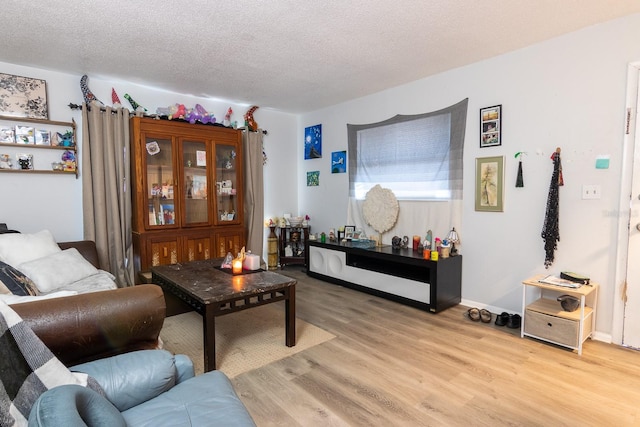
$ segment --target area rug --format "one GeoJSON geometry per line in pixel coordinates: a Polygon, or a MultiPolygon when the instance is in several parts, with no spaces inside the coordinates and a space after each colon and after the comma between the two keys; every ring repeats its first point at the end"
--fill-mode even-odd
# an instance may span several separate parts
{"type": "MultiPolygon", "coordinates": [[[[217,368],[232,378],[240,374],[266,365],[332,339],[334,335],[300,319],[296,319],[296,344],[293,348],[285,346],[285,335],[284,304],[275,303],[219,317],[215,319],[217,368]]],[[[195,312],[189,312],[166,318],[160,335],[165,349],[174,353],[186,354],[193,360],[196,374],[202,373],[204,369],[203,352],[203,336],[202,317],[195,312]]]]}

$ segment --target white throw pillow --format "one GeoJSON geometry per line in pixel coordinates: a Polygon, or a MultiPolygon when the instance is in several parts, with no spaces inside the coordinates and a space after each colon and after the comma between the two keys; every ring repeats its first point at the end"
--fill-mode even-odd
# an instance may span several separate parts
{"type": "Polygon", "coordinates": [[[65,286],[92,275],[96,274],[99,270],[88,261],[74,248],[70,248],[65,250],[37,259],[19,264],[16,268],[27,276],[33,281],[40,292],[47,293],[66,288],[65,286]]]}
{"type": "Polygon", "coordinates": [[[33,234],[10,233],[4,234],[0,234],[0,260],[12,266],[17,268],[17,265],[36,259],[50,255],[61,251],[52,234],[47,230],[43,230],[33,234]]]}

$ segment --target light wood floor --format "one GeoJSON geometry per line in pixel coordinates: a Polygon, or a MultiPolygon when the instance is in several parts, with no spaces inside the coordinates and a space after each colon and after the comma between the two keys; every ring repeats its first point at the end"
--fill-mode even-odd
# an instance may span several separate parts
{"type": "Polygon", "coordinates": [[[465,317],[467,307],[457,306],[436,315],[308,277],[299,267],[291,266],[280,272],[297,278],[297,316],[336,335],[335,339],[233,379],[236,390],[259,426],[582,426],[623,426],[640,425],[640,352],[590,340],[585,343],[583,355],[528,338],[520,339],[519,332],[490,324],[472,322],[465,317]]]}

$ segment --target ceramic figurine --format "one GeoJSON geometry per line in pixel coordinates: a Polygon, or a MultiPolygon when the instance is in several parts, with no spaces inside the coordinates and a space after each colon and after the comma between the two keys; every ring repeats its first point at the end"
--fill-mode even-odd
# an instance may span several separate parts
{"type": "Polygon", "coordinates": [[[224,126],[229,127],[231,126],[231,122],[230,120],[233,113],[233,111],[231,107],[228,108],[226,115],[225,113],[223,124],[224,126]]]}
{"type": "Polygon", "coordinates": [[[9,155],[7,154],[0,154],[0,169],[11,169],[12,167],[12,163],[9,155]]]}

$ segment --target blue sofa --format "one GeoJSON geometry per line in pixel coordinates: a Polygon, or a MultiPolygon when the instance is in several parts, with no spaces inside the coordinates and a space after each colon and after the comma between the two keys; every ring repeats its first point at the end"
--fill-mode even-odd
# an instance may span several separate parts
{"type": "Polygon", "coordinates": [[[195,376],[192,361],[184,355],[173,355],[163,350],[139,350],[70,367],[71,371],[87,373],[101,385],[105,393],[104,397],[87,388],[75,385],[58,386],[42,394],[33,407],[29,419],[29,426],[82,426],[86,425],[123,426],[256,426],[235,392],[228,378],[218,370],[195,376]]]}
{"type": "MultiPolygon", "coordinates": [[[[236,394],[228,378],[218,370],[195,376],[192,361],[186,355],[174,355],[160,348],[159,336],[166,312],[166,303],[161,288],[155,285],[140,285],[132,287],[88,293],[48,300],[42,300],[10,305],[15,312],[62,364],[72,371],[85,373],[94,378],[105,392],[103,396],[89,388],[75,385],[63,385],[52,388],[42,394],[31,408],[29,415],[29,426],[154,426],[256,426],[250,415],[236,394]]],[[[59,244],[63,247],[76,247],[90,262],[98,266],[94,242],[84,241],[59,244]]]]}

